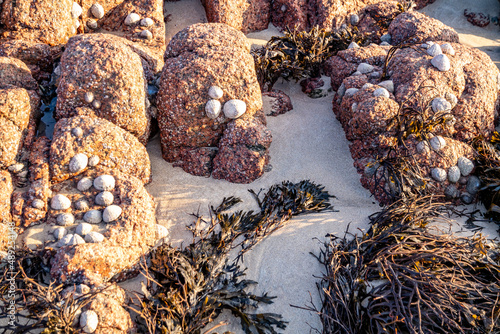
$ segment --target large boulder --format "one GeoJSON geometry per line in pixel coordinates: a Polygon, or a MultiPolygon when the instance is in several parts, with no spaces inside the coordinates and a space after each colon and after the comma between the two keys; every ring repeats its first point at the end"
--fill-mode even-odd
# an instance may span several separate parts
{"type": "Polygon", "coordinates": [[[78,115],[83,115],[103,118],[128,131],[138,138],[141,143],[145,144],[149,137],[151,116],[149,112],[149,102],[147,98],[147,85],[144,71],[140,57],[119,37],[102,34],[88,34],[76,36],[69,41],[61,59],[61,75],[57,91],[58,97],[55,115],[57,119],[72,117],[78,115]]]}

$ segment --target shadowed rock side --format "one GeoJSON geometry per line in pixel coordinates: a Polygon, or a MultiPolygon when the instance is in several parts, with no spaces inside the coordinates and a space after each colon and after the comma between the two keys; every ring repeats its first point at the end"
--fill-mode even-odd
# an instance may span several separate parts
{"type": "Polygon", "coordinates": [[[256,78],[253,57],[249,54],[250,46],[245,36],[240,32],[225,24],[195,24],[179,32],[167,46],[166,57],[157,99],[158,112],[163,158],[195,175],[209,176],[212,171],[212,160],[217,161],[218,171],[214,176],[233,182],[249,183],[261,175],[268,155],[267,149],[269,145],[257,148],[241,143],[242,149],[254,152],[237,155],[231,163],[239,165],[237,171],[225,165],[230,161],[222,157],[216,158],[217,153],[227,155],[227,149],[221,138],[230,124],[235,122],[232,117],[252,125],[265,128],[265,120],[262,110],[262,100],[259,85],[256,78]],[[247,106],[242,115],[230,116],[227,109],[236,100],[241,100],[236,104],[247,106]],[[210,88],[220,90],[220,96],[210,97],[210,88]],[[213,115],[207,111],[209,99],[214,106],[213,115]],[[252,158],[257,151],[260,158],[252,158]]]}

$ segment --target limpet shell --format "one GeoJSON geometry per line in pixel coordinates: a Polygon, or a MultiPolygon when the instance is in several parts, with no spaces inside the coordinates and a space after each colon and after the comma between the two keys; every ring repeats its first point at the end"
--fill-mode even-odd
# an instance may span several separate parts
{"type": "Polygon", "coordinates": [[[79,153],[74,156],[71,159],[69,163],[69,169],[71,173],[77,173],[83,170],[87,167],[88,161],[88,156],[82,153],[79,153]]]}
{"type": "Polygon", "coordinates": [[[71,202],[69,198],[64,195],[60,194],[56,194],[51,200],[51,208],[54,210],[65,210],[70,208],[71,206],[71,202]]]}
{"type": "Polygon", "coordinates": [[[115,186],[115,178],[111,175],[102,175],[96,178],[95,178],[93,182],[94,188],[98,189],[96,190],[107,191],[112,190],[115,186]]]}
{"type": "Polygon", "coordinates": [[[101,223],[102,219],[102,214],[100,210],[90,210],[85,213],[83,218],[85,222],[93,224],[97,224],[101,223]]]}
{"type": "Polygon", "coordinates": [[[103,221],[107,223],[114,221],[119,218],[122,212],[122,208],[117,205],[110,205],[104,209],[103,216],[103,221]]]}

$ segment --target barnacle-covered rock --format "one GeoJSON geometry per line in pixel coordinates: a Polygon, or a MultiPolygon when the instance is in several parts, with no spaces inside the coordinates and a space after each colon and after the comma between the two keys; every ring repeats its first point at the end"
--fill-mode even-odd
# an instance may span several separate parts
{"type": "Polygon", "coordinates": [[[281,90],[274,89],[269,92],[262,92],[263,105],[263,109],[267,116],[276,116],[287,112],[293,109],[293,105],[289,96],[281,90]]]}

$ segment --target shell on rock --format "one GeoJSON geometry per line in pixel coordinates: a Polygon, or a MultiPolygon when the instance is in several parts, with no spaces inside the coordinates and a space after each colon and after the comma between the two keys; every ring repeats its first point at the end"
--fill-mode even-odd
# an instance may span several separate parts
{"type": "Polygon", "coordinates": [[[448,43],[445,43],[441,45],[441,49],[443,53],[451,55],[455,55],[455,51],[452,45],[448,43]]]}
{"type": "Polygon", "coordinates": [[[76,227],[75,231],[78,235],[83,236],[83,237],[92,231],[92,225],[88,223],[81,223],[76,227]]]}
{"type": "Polygon", "coordinates": [[[83,192],[91,188],[93,184],[93,180],[89,177],[83,177],[77,184],[77,189],[82,192],[83,192]]]}
{"type": "Polygon", "coordinates": [[[423,154],[430,152],[430,150],[429,145],[427,141],[421,141],[417,144],[416,148],[418,153],[423,154]]]}
{"type": "Polygon", "coordinates": [[[76,2],[73,2],[72,8],[71,11],[71,15],[73,19],[75,19],[81,16],[83,12],[83,10],[81,6],[76,2]]]}
{"type": "Polygon", "coordinates": [[[386,80],[377,84],[377,85],[386,89],[391,93],[394,93],[394,85],[393,80],[386,80]]]}
{"type": "Polygon", "coordinates": [[[100,19],[103,17],[104,17],[105,12],[103,6],[97,3],[94,3],[91,7],[91,12],[94,17],[98,19],[100,19]]]}
{"type": "Polygon", "coordinates": [[[356,112],[357,110],[358,104],[355,102],[354,102],[351,107],[352,112],[356,112]]]}
{"type": "Polygon", "coordinates": [[[85,240],[80,236],[76,234],[68,234],[63,237],[63,238],[59,240],[58,245],[59,247],[76,245],[85,243],[85,240]]]}
{"type": "Polygon", "coordinates": [[[76,127],[71,130],[72,135],[78,138],[82,136],[83,135],[83,131],[80,127],[76,127]]]}
{"type": "Polygon", "coordinates": [[[65,226],[70,225],[74,223],[75,219],[74,215],[70,213],[61,213],[63,214],[59,214],[56,219],[58,225],[63,226],[65,226]]]}
{"type": "Polygon", "coordinates": [[[98,316],[95,311],[89,310],[87,310],[81,313],[79,321],[80,326],[85,333],[93,333],[97,328],[99,321],[98,316]]]}
{"type": "Polygon", "coordinates": [[[95,155],[92,155],[88,160],[88,165],[92,167],[94,167],[98,165],[100,161],[100,160],[99,156],[95,155]]]}
{"type": "Polygon", "coordinates": [[[474,168],[474,164],[471,160],[467,158],[462,156],[463,157],[459,157],[457,164],[458,168],[459,168],[461,173],[463,176],[467,176],[471,173],[474,168]]]}
{"type": "Polygon", "coordinates": [[[440,97],[438,97],[432,100],[431,106],[433,111],[436,112],[448,111],[452,109],[451,103],[446,100],[447,99],[440,97]]]}
{"type": "Polygon", "coordinates": [[[164,226],[159,224],[156,224],[156,227],[157,239],[163,239],[168,238],[169,234],[169,233],[168,229],[164,226]]]}
{"type": "Polygon", "coordinates": [[[458,99],[455,94],[450,93],[446,93],[445,96],[446,100],[450,103],[451,107],[452,108],[453,108],[457,105],[458,101],[458,99]]]}
{"type": "Polygon", "coordinates": [[[221,103],[217,100],[212,99],[207,102],[205,106],[205,110],[207,117],[211,118],[209,119],[214,119],[218,117],[221,111],[221,103]]]}
{"type": "Polygon", "coordinates": [[[86,200],[82,199],[80,199],[75,203],[75,207],[78,211],[79,210],[85,211],[89,209],[89,204],[86,200]]]}
{"type": "Polygon", "coordinates": [[[59,227],[55,229],[54,230],[52,233],[54,237],[58,240],[62,239],[67,233],[67,232],[66,228],[62,227],[59,227]]]}
{"type": "Polygon", "coordinates": [[[91,92],[86,92],[84,98],[87,103],[92,103],[94,99],[94,94],[91,92]]]}
{"type": "Polygon", "coordinates": [[[51,198],[51,208],[54,210],[65,210],[70,208],[71,206],[71,202],[69,198],[64,195],[60,194],[58,194],[51,198]]]}
{"type": "Polygon", "coordinates": [[[369,83],[365,83],[361,88],[362,89],[367,89],[373,87],[373,84],[369,83]]]}
{"type": "Polygon", "coordinates": [[[357,68],[357,71],[361,72],[362,74],[366,74],[372,72],[374,70],[374,66],[371,65],[367,63],[360,63],[357,68]]]}
{"type": "Polygon", "coordinates": [[[85,213],[83,217],[84,221],[91,224],[97,224],[101,223],[102,219],[102,214],[100,210],[90,210],[85,213]]]}
{"type": "Polygon", "coordinates": [[[451,67],[450,61],[448,57],[444,54],[440,54],[432,58],[431,63],[434,67],[435,67],[440,71],[448,71],[451,67]]]}
{"type": "Polygon", "coordinates": [[[473,195],[477,193],[479,190],[481,183],[480,179],[478,177],[474,176],[470,176],[467,182],[466,188],[467,192],[473,195]]]}
{"type": "Polygon", "coordinates": [[[94,187],[98,190],[104,191],[108,191],[114,189],[115,185],[115,178],[111,175],[102,175],[94,179],[93,183],[94,187]]]}
{"type": "Polygon", "coordinates": [[[438,44],[434,44],[428,48],[426,52],[431,56],[434,57],[438,55],[442,54],[442,52],[441,48],[438,44]]]}
{"type": "Polygon", "coordinates": [[[346,90],[344,95],[347,97],[352,96],[360,90],[357,88],[350,88],[346,90]]]}
{"type": "Polygon", "coordinates": [[[138,14],[134,13],[129,13],[125,19],[125,25],[132,25],[140,21],[140,16],[138,14]]]}
{"type": "Polygon", "coordinates": [[[431,175],[433,179],[439,182],[443,182],[446,180],[447,176],[447,174],[445,170],[441,168],[436,167],[431,170],[431,175]]]}
{"type": "Polygon", "coordinates": [[[233,99],[228,101],[224,104],[223,110],[225,117],[232,119],[235,119],[243,115],[246,111],[247,106],[245,102],[241,100],[237,99],[233,99]]]}
{"type": "Polygon", "coordinates": [[[71,173],[77,173],[83,170],[87,167],[88,162],[88,158],[86,154],[80,153],[79,153],[74,156],[71,159],[69,163],[69,169],[71,173]]]}
{"type": "Polygon", "coordinates": [[[153,25],[154,23],[154,21],[150,18],[145,18],[140,21],[140,25],[144,27],[149,27],[153,25]]]}
{"type": "Polygon", "coordinates": [[[96,20],[92,19],[89,19],[86,24],[89,29],[97,29],[98,25],[96,20]]]}
{"type": "Polygon", "coordinates": [[[45,204],[43,200],[39,199],[35,199],[31,202],[31,206],[36,209],[42,210],[45,206],[45,204]]]}
{"type": "Polygon", "coordinates": [[[354,26],[355,26],[359,23],[360,19],[358,15],[356,14],[352,14],[350,17],[350,24],[354,26]]]}
{"type": "Polygon", "coordinates": [[[98,243],[103,242],[105,238],[103,234],[100,233],[95,231],[92,231],[85,235],[85,241],[88,243],[98,243]]]}
{"type": "Polygon", "coordinates": [[[216,86],[211,86],[208,91],[208,96],[212,99],[220,99],[223,95],[224,94],[222,89],[220,87],[216,86]]]}
{"type": "Polygon", "coordinates": [[[360,48],[358,44],[355,42],[351,42],[348,47],[348,49],[359,48],[360,48]]]}
{"type": "Polygon", "coordinates": [[[108,223],[114,221],[119,218],[122,212],[122,208],[117,205],[110,205],[104,209],[103,216],[103,218],[104,222],[108,223]]]}
{"type": "Polygon", "coordinates": [[[450,198],[456,198],[459,196],[459,192],[456,186],[454,185],[449,185],[444,191],[445,196],[449,197],[450,198]]]}
{"type": "Polygon", "coordinates": [[[97,109],[99,109],[101,106],[101,102],[97,100],[95,100],[92,102],[92,106],[97,109]]]}
{"type": "Polygon", "coordinates": [[[383,97],[390,98],[390,94],[388,90],[386,88],[380,87],[382,88],[378,88],[373,92],[373,96],[376,97],[383,97]]]}
{"type": "Polygon", "coordinates": [[[448,169],[448,178],[449,182],[454,183],[458,182],[460,178],[461,174],[460,170],[458,166],[453,166],[448,169]]]}
{"type": "Polygon", "coordinates": [[[435,151],[439,151],[445,147],[446,147],[446,142],[444,138],[440,136],[436,136],[432,138],[429,140],[431,148],[435,151]]]}
{"type": "Polygon", "coordinates": [[[17,163],[10,165],[8,168],[9,171],[15,174],[19,173],[24,168],[24,164],[20,163],[17,163]]]}
{"type": "Polygon", "coordinates": [[[151,31],[147,30],[144,30],[140,32],[139,36],[144,39],[149,40],[153,39],[153,35],[151,31]]]}
{"type": "Polygon", "coordinates": [[[95,199],[95,203],[98,205],[100,205],[107,206],[112,204],[114,200],[114,197],[112,193],[108,191],[104,191],[96,195],[95,199]]]}

